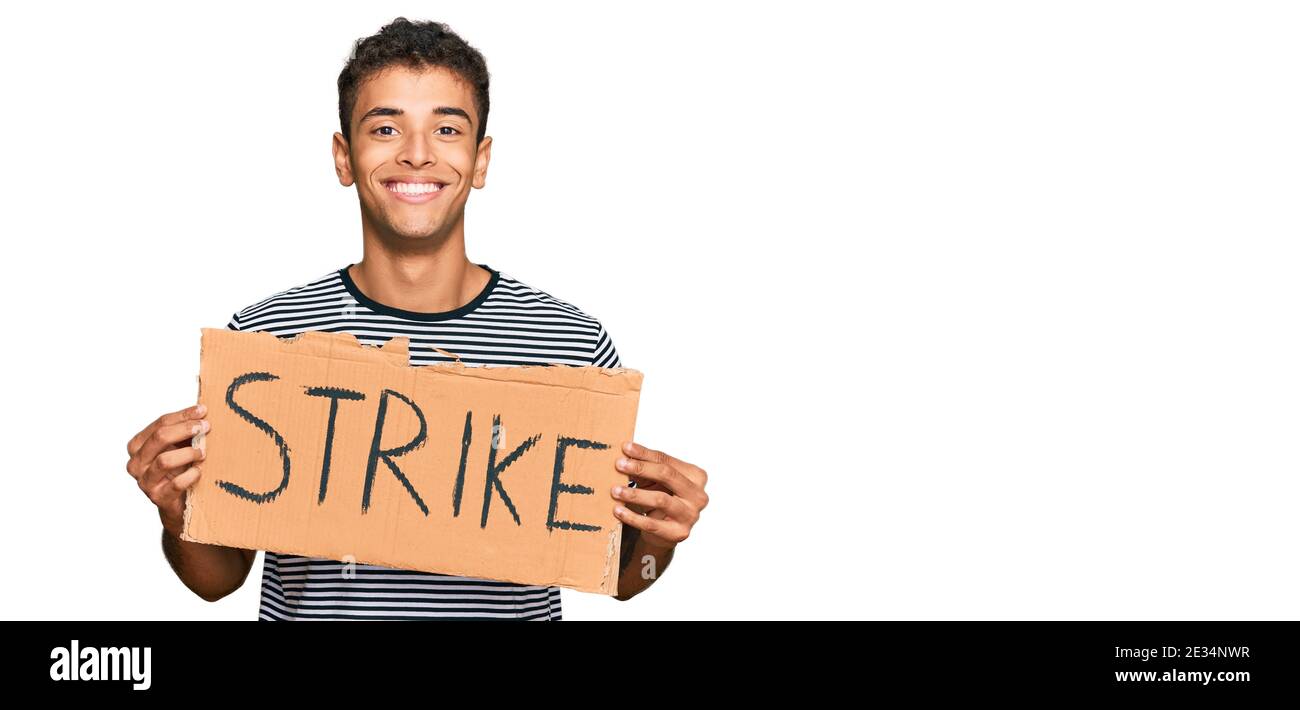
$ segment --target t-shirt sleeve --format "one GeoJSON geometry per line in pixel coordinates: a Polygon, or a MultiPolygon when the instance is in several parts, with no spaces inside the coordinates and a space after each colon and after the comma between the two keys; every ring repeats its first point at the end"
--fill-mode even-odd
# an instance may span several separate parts
{"type": "Polygon", "coordinates": [[[602,324],[600,327],[592,363],[596,367],[615,368],[622,367],[621,361],[612,339],[602,324]]]}
{"type": "Polygon", "coordinates": [[[232,316],[226,327],[231,330],[238,331],[240,330],[240,326],[238,318],[238,311],[232,315],[232,316]]]}

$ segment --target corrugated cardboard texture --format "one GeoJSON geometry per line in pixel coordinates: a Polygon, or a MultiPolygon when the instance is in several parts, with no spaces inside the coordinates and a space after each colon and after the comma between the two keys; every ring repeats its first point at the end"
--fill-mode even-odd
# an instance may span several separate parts
{"type": "Polygon", "coordinates": [[[183,540],[441,573],[616,594],[621,524],[614,515],[610,487],[628,479],[614,467],[622,442],[633,438],[642,374],[631,369],[562,366],[470,367],[456,363],[410,367],[407,338],[395,338],[381,347],[364,346],[348,333],[306,332],[288,341],[269,333],[204,328],[202,334],[198,401],[206,405],[212,430],[204,436],[203,474],[187,496],[183,540]]]}

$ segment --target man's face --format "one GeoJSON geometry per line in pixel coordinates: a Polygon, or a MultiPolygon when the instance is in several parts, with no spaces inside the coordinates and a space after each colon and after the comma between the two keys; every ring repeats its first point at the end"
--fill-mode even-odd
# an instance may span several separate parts
{"type": "Polygon", "coordinates": [[[491,137],[485,137],[482,145],[475,144],[479,121],[472,88],[453,72],[440,68],[411,69],[392,66],[362,83],[353,112],[350,146],[340,132],[334,135],[333,151],[339,180],[345,187],[356,183],[365,225],[383,237],[407,242],[444,240],[461,223],[470,188],[483,188],[490,155],[491,137]]]}

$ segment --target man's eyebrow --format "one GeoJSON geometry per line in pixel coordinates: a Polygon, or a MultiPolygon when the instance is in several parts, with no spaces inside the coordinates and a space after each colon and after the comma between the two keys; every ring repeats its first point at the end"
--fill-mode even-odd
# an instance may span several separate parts
{"type": "MultiPolygon", "coordinates": [[[[371,118],[386,116],[400,116],[405,114],[404,109],[380,106],[371,109],[360,119],[359,124],[364,122],[371,118]]],[[[449,106],[440,106],[433,109],[432,113],[439,115],[447,115],[458,116],[464,119],[472,125],[472,120],[467,112],[459,107],[449,106]]]]}

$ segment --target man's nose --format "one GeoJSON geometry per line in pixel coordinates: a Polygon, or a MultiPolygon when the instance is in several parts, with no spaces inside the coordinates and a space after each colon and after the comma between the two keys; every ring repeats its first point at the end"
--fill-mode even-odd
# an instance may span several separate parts
{"type": "Polygon", "coordinates": [[[428,164],[436,164],[437,160],[428,138],[421,133],[415,131],[403,144],[401,152],[398,157],[399,162],[403,162],[418,168],[428,164]]]}

